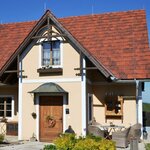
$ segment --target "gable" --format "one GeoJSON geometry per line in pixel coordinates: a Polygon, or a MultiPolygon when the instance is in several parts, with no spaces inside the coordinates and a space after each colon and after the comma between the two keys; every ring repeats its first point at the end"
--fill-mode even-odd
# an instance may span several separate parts
{"type": "MultiPolygon", "coordinates": [[[[64,18],[57,20],[54,16],[50,16],[54,19],[55,24],[59,24],[60,29],[63,33],[67,34],[67,40],[72,40],[69,42],[74,42],[72,45],[77,48],[81,48],[85,55],[92,60],[99,69],[108,77],[112,75],[119,79],[141,79],[150,78],[150,67],[149,59],[150,53],[148,49],[148,38],[146,21],[145,16],[145,10],[136,10],[138,11],[133,11],[113,13],[109,13],[105,14],[84,16],[64,18]]],[[[16,50],[14,47],[13,50],[10,50],[10,53],[5,53],[7,56],[1,64],[1,69],[9,58],[16,50]]],[[[24,39],[28,33],[22,33],[22,40],[20,37],[20,44],[22,41],[24,35],[24,39]]],[[[31,22],[31,29],[37,23],[31,22]]],[[[22,23],[22,28],[26,28],[26,25],[22,23]]],[[[3,48],[3,52],[7,51],[7,48],[3,48]]],[[[2,58],[4,53],[1,53],[2,58]]],[[[18,37],[15,35],[14,39],[18,37]]],[[[28,30],[29,33],[32,30],[28,30]]],[[[1,35],[2,30],[0,30],[1,35]]],[[[4,41],[0,44],[4,43],[4,41]]]]}
{"type": "MultiPolygon", "coordinates": [[[[67,41],[63,41],[62,38],[55,38],[53,37],[51,42],[46,40],[48,39],[47,38],[43,38],[37,39],[30,43],[20,56],[20,59],[22,63],[22,71],[23,69],[22,75],[25,76],[25,81],[26,79],[31,80],[39,80],[43,79],[47,80],[52,79],[52,80],[57,78],[58,79],[71,79],[69,78],[77,79],[77,81],[79,77],[75,75],[80,71],[75,70],[73,69],[79,67],[79,61],[80,59],[79,54],[67,41]],[[52,42],[57,40],[59,39],[60,41],[60,45],[59,49],[60,59],[59,58],[60,64],[56,64],[56,65],[50,62],[50,54],[52,57],[54,61],[54,51],[48,47],[48,52],[49,52],[46,56],[46,61],[48,61],[48,63],[47,64],[43,64],[43,47],[44,43],[46,43],[50,46],[52,42]],[[52,51],[52,54],[49,53],[52,51]]],[[[37,37],[45,37],[47,33],[47,28],[45,27],[41,29],[44,32],[41,32],[35,36],[33,36],[33,40],[34,39],[37,37]]],[[[59,33],[52,25],[52,31],[59,34],[59,33]]],[[[53,33],[53,35],[57,35],[55,34],[53,33]]]]}

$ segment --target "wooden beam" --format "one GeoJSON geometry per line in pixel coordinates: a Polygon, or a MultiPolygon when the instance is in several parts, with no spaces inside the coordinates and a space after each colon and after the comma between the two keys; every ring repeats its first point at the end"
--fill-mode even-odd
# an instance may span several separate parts
{"type": "Polygon", "coordinates": [[[38,39],[43,38],[47,38],[51,37],[51,38],[55,37],[55,38],[59,37],[63,37],[67,35],[63,34],[60,34],[58,35],[54,35],[42,36],[35,36],[31,38],[34,39],[38,39]]]}
{"type": "Polygon", "coordinates": [[[20,59],[19,61],[20,57],[18,54],[17,59],[17,77],[19,77],[19,63],[20,59]]]}
{"type": "Polygon", "coordinates": [[[82,76],[83,72],[83,68],[82,70],[83,66],[83,56],[81,50],[80,53],[80,70],[79,68],[81,76],[82,76]]]}
{"type": "Polygon", "coordinates": [[[8,84],[6,83],[9,82],[12,78],[12,74],[9,74],[3,82],[4,84],[8,84]]]}
{"type": "MultiPolygon", "coordinates": [[[[85,67],[87,68],[82,68],[83,71],[84,70],[98,70],[98,68],[96,67],[85,67]]],[[[80,70],[81,68],[74,68],[74,70],[80,70]]]]}
{"type": "Polygon", "coordinates": [[[23,71],[14,70],[10,70],[3,72],[6,73],[14,73],[25,72],[22,70],[23,71]]]}

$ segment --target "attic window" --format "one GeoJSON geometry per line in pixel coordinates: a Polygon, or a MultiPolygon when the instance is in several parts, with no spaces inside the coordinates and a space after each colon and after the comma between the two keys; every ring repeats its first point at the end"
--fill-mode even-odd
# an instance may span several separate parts
{"type": "Polygon", "coordinates": [[[42,43],[42,66],[60,66],[61,64],[61,59],[60,54],[61,56],[60,51],[60,42],[59,40],[56,40],[52,41],[46,41],[42,43]]]}

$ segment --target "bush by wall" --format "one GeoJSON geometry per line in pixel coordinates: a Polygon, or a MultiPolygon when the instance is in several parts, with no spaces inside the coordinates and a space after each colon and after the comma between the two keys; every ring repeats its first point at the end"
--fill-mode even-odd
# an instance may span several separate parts
{"type": "Polygon", "coordinates": [[[0,134],[0,142],[1,144],[4,140],[4,135],[2,134],[0,134]]]}
{"type": "MultiPolygon", "coordinates": [[[[86,137],[85,138],[83,137],[76,138],[75,134],[62,134],[61,137],[57,138],[54,142],[56,150],[116,150],[115,144],[114,142],[110,140],[102,139],[102,138],[89,135],[86,137]]],[[[47,145],[47,147],[49,149],[43,149],[46,150],[55,150],[53,144],[53,147],[48,147],[49,146],[51,145],[47,145]]]]}

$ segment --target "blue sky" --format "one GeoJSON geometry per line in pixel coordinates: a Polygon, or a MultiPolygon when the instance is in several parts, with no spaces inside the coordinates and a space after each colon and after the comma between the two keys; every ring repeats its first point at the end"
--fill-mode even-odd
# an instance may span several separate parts
{"type": "MultiPolygon", "coordinates": [[[[109,12],[123,11],[139,9],[146,9],[148,27],[149,31],[149,38],[150,36],[150,0],[0,0],[0,23],[18,22],[25,21],[36,20],[40,18],[43,14],[45,9],[50,9],[56,17],[61,17],[74,16],[90,14],[94,13],[95,14],[109,12]]],[[[147,91],[143,92],[144,98],[145,102],[150,102],[150,83],[146,83],[146,90],[147,91]]]]}
{"type": "Polygon", "coordinates": [[[6,22],[14,22],[30,20],[35,20],[40,18],[44,11],[44,5],[46,5],[46,8],[51,10],[57,17],[74,16],[87,14],[91,14],[92,12],[92,4],[93,6],[93,12],[96,13],[100,13],[118,11],[123,11],[135,9],[146,9],[148,16],[150,16],[150,0],[1,0],[0,3],[0,20],[5,23],[6,22]]]}

